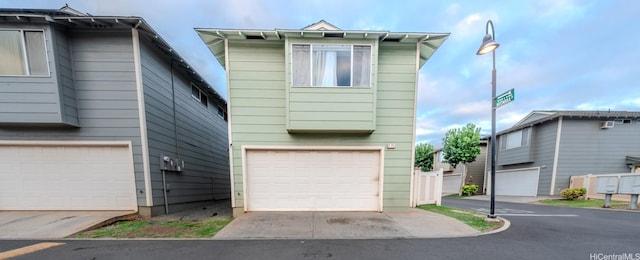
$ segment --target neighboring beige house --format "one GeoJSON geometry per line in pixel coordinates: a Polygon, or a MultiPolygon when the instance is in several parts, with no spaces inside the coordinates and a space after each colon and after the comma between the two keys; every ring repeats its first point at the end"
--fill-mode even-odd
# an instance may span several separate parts
{"type": "Polygon", "coordinates": [[[448,33],[409,33],[363,30],[342,30],[323,20],[302,29],[259,30],[255,29],[195,29],[226,71],[229,102],[229,131],[232,192],[232,204],[235,214],[251,211],[379,211],[404,210],[412,205],[412,180],[415,144],[416,95],[419,69],[448,37],[448,33]]]}

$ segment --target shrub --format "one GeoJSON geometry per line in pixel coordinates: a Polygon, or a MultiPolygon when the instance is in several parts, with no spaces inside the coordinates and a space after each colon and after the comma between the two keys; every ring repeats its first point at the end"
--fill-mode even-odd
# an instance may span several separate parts
{"type": "Polygon", "coordinates": [[[574,200],[586,195],[587,191],[587,189],[585,188],[569,188],[562,190],[560,194],[564,199],[569,200],[574,200]]]}
{"type": "Polygon", "coordinates": [[[476,194],[478,190],[478,186],[476,185],[464,185],[462,188],[462,195],[465,196],[471,196],[476,194]]]}

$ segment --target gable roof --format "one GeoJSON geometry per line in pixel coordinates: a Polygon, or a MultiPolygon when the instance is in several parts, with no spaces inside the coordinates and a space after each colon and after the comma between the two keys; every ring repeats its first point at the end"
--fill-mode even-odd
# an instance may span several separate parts
{"type": "Polygon", "coordinates": [[[26,22],[41,23],[50,23],[71,28],[106,29],[137,29],[140,33],[141,37],[144,37],[156,47],[168,58],[177,64],[176,68],[185,74],[190,80],[198,85],[201,89],[206,90],[221,103],[226,104],[225,99],[206,82],[203,77],[194,70],[193,67],[183,59],[143,18],[134,16],[95,16],[81,12],[66,5],[59,9],[12,9],[0,8],[0,21],[7,23],[22,23],[26,22]]]}
{"type": "Polygon", "coordinates": [[[422,67],[427,61],[450,35],[449,33],[396,32],[367,30],[343,30],[323,20],[319,21],[302,29],[276,29],[272,30],[254,29],[228,29],[206,28],[195,28],[201,38],[222,66],[225,67],[225,40],[255,40],[278,41],[284,42],[286,37],[295,37],[319,39],[325,38],[360,39],[367,39],[376,40],[380,42],[418,43],[420,59],[419,67],[422,67]]]}
{"type": "Polygon", "coordinates": [[[328,22],[324,20],[321,20],[317,22],[309,25],[301,29],[304,30],[324,30],[337,31],[341,30],[341,29],[328,22]]]}
{"type": "Polygon", "coordinates": [[[515,131],[554,120],[561,117],[579,119],[591,119],[595,120],[616,119],[632,119],[636,118],[640,119],[640,112],[632,111],[587,111],[569,110],[565,111],[557,110],[535,110],[530,113],[512,127],[499,132],[498,135],[515,131]]]}

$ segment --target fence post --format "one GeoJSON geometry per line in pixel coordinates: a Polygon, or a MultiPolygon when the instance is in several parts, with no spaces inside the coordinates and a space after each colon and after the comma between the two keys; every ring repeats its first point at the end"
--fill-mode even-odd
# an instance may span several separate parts
{"type": "Polygon", "coordinates": [[[583,184],[582,186],[587,189],[587,193],[585,195],[585,199],[589,199],[591,198],[590,194],[593,192],[591,188],[590,187],[591,182],[592,174],[588,174],[585,176],[583,176],[583,184]]]}
{"type": "Polygon", "coordinates": [[[443,168],[439,168],[435,180],[435,196],[436,204],[437,206],[441,206],[442,195],[443,175],[443,168]]]}

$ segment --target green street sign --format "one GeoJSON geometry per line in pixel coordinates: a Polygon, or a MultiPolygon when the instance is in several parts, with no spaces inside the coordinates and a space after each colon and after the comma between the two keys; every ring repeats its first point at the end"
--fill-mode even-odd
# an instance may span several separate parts
{"type": "Polygon", "coordinates": [[[495,98],[495,107],[497,108],[510,102],[514,100],[515,98],[515,93],[514,89],[511,89],[506,92],[502,94],[501,94],[495,98]]]}

